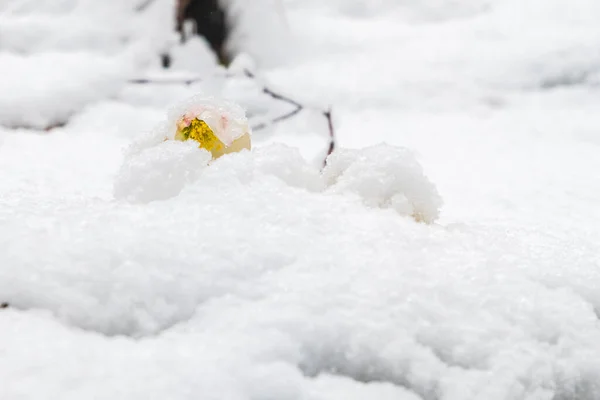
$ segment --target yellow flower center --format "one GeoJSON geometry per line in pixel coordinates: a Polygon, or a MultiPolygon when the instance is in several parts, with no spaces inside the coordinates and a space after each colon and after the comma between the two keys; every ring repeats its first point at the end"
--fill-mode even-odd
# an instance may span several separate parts
{"type": "Polygon", "coordinates": [[[193,119],[189,126],[177,130],[175,139],[183,141],[190,139],[197,141],[200,145],[199,147],[203,148],[211,152],[216,157],[217,154],[222,154],[226,146],[214,133],[212,129],[202,120],[193,119]]]}
{"type": "Polygon", "coordinates": [[[214,133],[213,131],[206,122],[198,119],[193,119],[188,127],[178,127],[175,136],[175,140],[185,141],[191,139],[197,141],[200,145],[198,146],[211,152],[213,159],[219,158],[222,155],[235,152],[239,152],[245,149],[251,150],[251,141],[250,134],[247,132],[233,141],[230,146],[226,146],[214,133]]]}

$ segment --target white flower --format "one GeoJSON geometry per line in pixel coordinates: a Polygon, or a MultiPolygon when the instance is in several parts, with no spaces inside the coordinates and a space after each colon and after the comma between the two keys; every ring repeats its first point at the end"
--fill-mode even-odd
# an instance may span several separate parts
{"type": "Polygon", "coordinates": [[[218,140],[227,148],[232,146],[236,140],[248,135],[248,146],[249,142],[250,131],[244,110],[238,105],[234,103],[211,97],[195,96],[173,108],[169,113],[169,124],[172,128],[168,139],[182,139],[176,135],[190,127],[195,120],[199,121],[203,121],[218,140]]]}

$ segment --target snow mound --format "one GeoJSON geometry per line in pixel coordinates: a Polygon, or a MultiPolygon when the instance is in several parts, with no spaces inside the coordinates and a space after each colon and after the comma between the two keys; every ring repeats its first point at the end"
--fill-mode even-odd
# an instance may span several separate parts
{"type": "Polygon", "coordinates": [[[159,55],[173,39],[172,22],[168,17],[173,5],[168,1],[162,0],[151,3],[151,7],[143,12],[136,10],[139,2],[133,0],[100,2],[85,0],[58,1],[54,0],[26,1],[9,0],[0,4],[0,61],[3,70],[0,76],[0,125],[12,128],[28,128],[43,129],[65,124],[69,118],[90,104],[116,95],[128,79],[140,74],[141,70],[159,62],[159,55]]]}
{"type": "Polygon", "coordinates": [[[265,145],[251,154],[211,162],[209,155],[193,141],[178,144],[166,139],[173,136],[173,128],[177,117],[188,109],[180,107],[172,109],[167,122],[161,124],[149,134],[142,135],[130,147],[115,183],[115,198],[136,202],[147,202],[169,198],[177,195],[187,186],[197,181],[209,163],[215,186],[219,181],[230,179],[234,176],[243,182],[265,175],[275,177],[293,187],[330,194],[358,195],[366,206],[378,208],[391,208],[401,215],[411,217],[418,221],[433,223],[438,217],[442,201],[435,187],[424,174],[422,168],[413,155],[408,149],[383,144],[359,150],[341,149],[331,155],[322,174],[314,167],[309,165],[298,150],[282,144],[265,145]]]}
{"type": "Polygon", "coordinates": [[[132,149],[126,157],[115,182],[114,195],[116,199],[143,203],[170,198],[178,195],[182,190],[198,181],[204,173],[202,185],[209,187],[217,187],[224,182],[232,180],[248,184],[257,179],[275,179],[293,187],[319,193],[325,187],[318,170],[310,166],[301,156],[298,150],[281,144],[264,146],[250,153],[246,152],[226,156],[212,162],[210,153],[198,147],[197,143],[193,141],[180,142],[176,141],[165,141],[157,145],[136,151],[132,149]],[[205,168],[210,164],[210,168],[205,168]]]}
{"type": "Polygon", "coordinates": [[[65,123],[70,116],[91,102],[96,101],[116,93],[127,77],[127,70],[119,63],[112,59],[88,52],[58,53],[42,53],[26,56],[0,52],[0,63],[4,71],[0,76],[0,125],[11,127],[23,127],[43,129],[47,127],[65,123]]]}
{"type": "Polygon", "coordinates": [[[224,132],[225,137],[235,138],[238,131],[243,133],[246,128],[245,110],[233,102],[203,95],[196,95],[171,107],[165,120],[148,133],[142,134],[130,145],[115,184],[115,198],[138,202],[161,200],[178,195],[186,186],[197,181],[209,162],[215,176],[215,182],[231,178],[232,174],[242,181],[252,180],[258,175],[268,175],[276,177],[291,186],[328,194],[358,195],[366,206],[378,208],[391,208],[401,215],[411,217],[418,221],[432,223],[438,218],[442,201],[435,187],[425,176],[422,168],[410,150],[385,144],[376,145],[363,149],[339,149],[328,157],[327,164],[322,173],[308,164],[298,150],[282,144],[265,145],[251,154],[233,158],[225,157],[226,161],[211,163],[205,151],[194,151],[198,144],[194,141],[181,145],[171,143],[182,118],[192,118],[203,113],[209,114],[208,123],[216,131],[225,117],[232,133],[224,132]]]}
{"type": "Polygon", "coordinates": [[[422,168],[411,152],[407,149],[382,144],[361,150],[341,150],[333,153],[328,159],[324,174],[330,193],[354,193],[361,197],[366,205],[373,207],[391,208],[403,215],[411,216],[417,220],[431,223],[438,217],[442,201],[435,187],[424,175],[422,168]]]}
{"type": "MultiPolygon", "coordinates": [[[[154,393],[181,400],[200,393],[203,398],[345,399],[343,393],[356,390],[368,398],[429,399],[597,399],[600,355],[598,321],[590,304],[573,291],[541,285],[536,269],[559,270],[571,256],[561,245],[547,249],[552,254],[534,252],[517,237],[509,237],[502,228],[454,229],[422,224],[372,210],[343,195],[329,196],[290,186],[281,178],[258,173],[249,166],[256,153],[245,152],[222,157],[204,169],[198,180],[171,198],[141,205],[81,199],[49,203],[42,207],[23,198],[17,209],[0,206],[0,219],[6,232],[0,239],[0,293],[12,306],[0,312],[3,390],[5,398],[35,398],[41,391],[51,398],[63,398],[66,390],[75,398],[142,398],[154,393]]],[[[281,161],[262,164],[272,173],[281,161]]],[[[598,282],[598,273],[588,277],[598,282]]]]}
{"type": "Polygon", "coordinates": [[[136,155],[127,159],[120,170],[118,178],[115,183],[115,197],[126,199],[133,202],[146,202],[166,199],[177,195],[188,183],[196,181],[199,176],[212,157],[208,151],[199,148],[196,142],[166,141],[159,146],[147,149],[136,155]]]}

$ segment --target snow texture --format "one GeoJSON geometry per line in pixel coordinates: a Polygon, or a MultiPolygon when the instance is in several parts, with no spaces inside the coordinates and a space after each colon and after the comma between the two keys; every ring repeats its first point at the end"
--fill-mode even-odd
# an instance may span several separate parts
{"type": "Polygon", "coordinates": [[[171,1],[119,1],[73,0],[0,0],[0,303],[9,303],[0,309],[0,399],[347,400],[596,400],[600,398],[600,174],[599,144],[600,3],[593,0],[376,0],[294,0],[235,3],[246,19],[235,36],[241,56],[229,71],[217,66],[201,40],[181,46],[173,32],[171,1]],[[214,159],[192,142],[163,141],[169,108],[195,95],[216,96],[241,103],[253,127],[290,109],[263,92],[263,84],[309,106],[293,118],[253,132],[252,149],[214,159]],[[327,123],[318,110],[333,106],[337,148],[320,171],[328,141],[327,123]],[[203,77],[187,85],[130,83],[134,78],[171,79],[203,77]],[[160,70],[160,55],[169,49],[173,56],[173,70],[160,70]],[[270,20],[277,16],[287,23],[289,38],[270,20]],[[256,67],[257,81],[239,74],[246,66],[256,67]],[[273,44],[281,39],[288,51],[282,53],[273,44]]]}
{"type": "Polygon", "coordinates": [[[327,160],[327,164],[324,170],[324,176],[333,193],[356,193],[363,199],[366,205],[377,207],[391,207],[402,215],[410,215],[419,221],[432,222],[438,217],[441,200],[435,188],[422,173],[422,168],[407,149],[397,149],[389,146],[379,145],[359,151],[342,149],[336,152],[327,160]]]}

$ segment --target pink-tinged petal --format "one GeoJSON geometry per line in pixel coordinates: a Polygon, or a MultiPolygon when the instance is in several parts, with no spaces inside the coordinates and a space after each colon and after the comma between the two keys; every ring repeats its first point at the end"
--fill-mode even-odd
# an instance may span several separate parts
{"type": "Polygon", "coordinates": [[[181,120],[184,125],[184,127],[188,127],[195,118],[194,116],[188,113],[189,114],[184,115],[181,120]]]}
{"type": "Polygon", "coordinates": [[[192,108],[187,114],[193,117],[192,118],[192,119],[197,117],[198,116],[203,112],[205,108],[200,106],[199,106],[192,108]]]}

